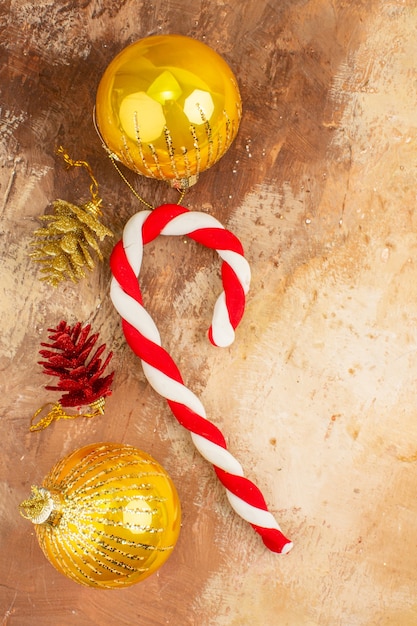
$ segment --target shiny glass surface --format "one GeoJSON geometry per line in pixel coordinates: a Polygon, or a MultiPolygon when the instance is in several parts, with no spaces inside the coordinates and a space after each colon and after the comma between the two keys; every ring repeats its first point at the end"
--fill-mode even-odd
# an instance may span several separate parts
{"type": "Polygon", "coordinates": [[[99,84],[96,100],[96,119],[99,131],[109,150],[125,165],[139,174],[169,181],[173,186],[185,188],[195,183],[200,172],[212,166],[227,150],[237,134],[241,116],[241,100],[235,76],[223,58],[202,42],[179,35],[161,35],[142,39],[122,50],[108,66],[99,84]]]}
{"type": "Polygon", "coordinates": [[[150,575],[164,563],[171,553],[179,535],[181,516],[179,499],[175,488],[168,474],[153,458],[137,449],[119,444],[105,443],[87,446],[71,454],[58,463],[44,480],[43,487],[50,492],[55,502],[55,508],[47,522],[35,525],[39,543],[48,560],[61,572],[77,582],[88,586],[118,588],[133,584],[150,575]]]}

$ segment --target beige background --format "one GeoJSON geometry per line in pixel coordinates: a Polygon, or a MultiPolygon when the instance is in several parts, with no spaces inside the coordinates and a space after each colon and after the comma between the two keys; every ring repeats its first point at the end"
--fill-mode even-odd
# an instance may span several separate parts
{"type": "MultiPolygon", "coordinates": [[[[55,625],[294,626],[416,626],[417,504],[416,493],[417,251],[416,188],[417,12],[413,0],[250,0],[246,2],[153,0],[37,1],[11,0],[1,4],[0,126],[1,190],[0,404],[2,453],[0,461],[0,618],[5,626],[55,625]],[[105,246],[106,261],[78,285],[67,283],[55,290],[44,285],[27,253],[38,216],[49,211],[56,197],[79,203],[88,197],[87,180],[81,172],[66,172],[53,152],[61,142],[73,157],[88,160],[98,178],[105,207],[105,221],[119,239],[126,219],[141,208],[109,163],[92,128],[91,113],[99,77],[115,54],[129,42],[151,34],[177,32],[203,40],[224,56],[238,77],[245,112],[238,137],[226,156],[186,195],[185,207],[212,213],[241,238],[254,275],[246,311],[232,348],[214,349],[205,338],[213,304],[220,287],[216,255],[178,238],[159,238],[147,248],[141,281],[146,305],[160,329],[164,345],[178,363],[187,385],[201,398],[209,417],[225,432],[231,452],[243,463],[246,475],[257,483],[295,548],[287,557],[269,553],[251,528],[233,513],[210,466],[200,457],[166,405],[146,384],[140,364],[124,342],[119,319],[108,298],[110,243],[105,246]],[[18,515],[18,504],[61,457],[84,444],[108,440],[134,444],[156,457],[171,474],[182,500],[183,527],[175,552],[159,572],[142,583],[122,591],[99,591],[80,587],[53,570],[40,551],[31,525],[18,515]],[[28,432],[30,417],[41,404],[58,398],[43,388],[48,381],[37,364],[39,344],[60,320],[90,322],[114,353],[115,384],[103,418],[56,423],[40,434],[28,432]]],[[[175,200],[175,194],[163,184],[128,175],[139,192],[154,204],[175,200]]]]}

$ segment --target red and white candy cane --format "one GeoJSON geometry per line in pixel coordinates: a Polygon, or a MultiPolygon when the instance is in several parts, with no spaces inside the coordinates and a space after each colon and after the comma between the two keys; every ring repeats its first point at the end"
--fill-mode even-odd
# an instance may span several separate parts
{"type": "Polygon", "coordinates": [[[142,211],[134,215],[125,226],[122,239],[113,250],[110,263],[113,276],[111,287],[111,299],[122,320],[123,330],[129,346],[141,360],[145,376],[154,390],[167,400],[171,410],[181,425],[189,430],[194,444],[204,458],[212,464],[219,479],[224,486],[232,508],[258,532],[267,548],[276,553],[288,553],[293,545],[282,533],[278,523],[268,509],[262,493],[251,481],[244,477],[242,466],[227,449],[225,438],[219,429],[207,419],[204,407],[194,393],[185,386],[177,366],[167,351],[162,348],[160,334],[153,320],[142,304],[142,298],[138,278],[142,262],[144,244],[148,243],[160,235],[186,235],[191,239],[217,251],[222,260],[222,280],[224,290],[217,300],[208,337],[215,346],[228,346],[234,341],[234,331],[242,317],[250,281],[250,268],[243,254],[243,248],[237,237],[225,228],[213,217],[205,213],[191,211],[179,205],[165,204],[151,211],[142,211]]]}

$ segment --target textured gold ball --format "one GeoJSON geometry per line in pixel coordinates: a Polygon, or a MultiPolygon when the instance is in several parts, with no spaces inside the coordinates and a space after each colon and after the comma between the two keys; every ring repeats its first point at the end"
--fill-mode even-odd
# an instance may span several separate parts
{"type": "Polygon", "coordinates": [[[142,175],[168,181],[175,187],[186,188],[195,183],[200,173],[215,164],[227,150],[237,134],[241,116],[241,100],[235,76],[223,58],[208,46],[199,41],[181,35],[160,35],[139,40],[122,50],[107,67],[98,87],[96,102],[96,120],[101,135],[110,152],[127,167],[142,175]]]}
{"type": "Polygon", "coordinates": [[[167,473],[152,457],[133,447],[115,443],[101,443],[87,446],[77,450],[59,462],[44,479],[42,488],[33,488],[32,498],[22,503],[21,508],[23,514],[34,522],[39,543],[46,557],[56,569],[78,583],[92,587],[117,588],[131,585],[145,578],[157,570],[171,554],[179,535],[181,518],[180,505],[176,489],[167,473]]]}

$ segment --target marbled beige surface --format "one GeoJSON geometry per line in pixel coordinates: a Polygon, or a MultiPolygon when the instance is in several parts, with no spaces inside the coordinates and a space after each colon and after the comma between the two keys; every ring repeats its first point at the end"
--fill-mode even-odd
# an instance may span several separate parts
{"type": "MultiPolygon", "coordinates": [[[[416,386],[417,370],[417,249],[416,190],[417,12],[413,0],[351,1],[187,1],[66,2],[10,0],[0,8],[2,30],[0,82],[1,183],[0,380],[1,389],[0,616],[7,626],[53,625],[296,626],[414,626],[417,622],[416,386]],[[91,110],[99,77],[114,54],[130,41],[159,32],[180,32],[203,40],[227,58],[240,83],[245,113],[239,134],[228,154],[193,187],[183,204],[213,214],[241,238],[254,275],[246,311],[232,348],[219,351],[205,340],[213,303],[220,287],[216,256],[178,238],[154,242],[147,247],[142,276],[145,303],[160,329],[165,347],[178,363],[187,385],[200,396],[208,415],[226,435],[231,452],[242,462],[247,475],[259,485],[295,549],[283,557],[267,552],[258,536],[232,512],[211,468],[195,451],[188,436],[145,380],[139,363],[126,345],[108,294],[110,273],[106,262],[79,285],[66,284],[55,291],[42,284],[27,249],[39,216],[59,197],[78,203],[89,192],[83,175],[65,172],[53,151],[61,142],[75,158],[87,158],[96,173],[105,202],[105,220],[119,238],[126,219],[140,208],[106,159],[92,128],[91,110]],[[139,446],[162,462],[178,487],[183,509],[183,528],[174,553],[158,574],[125,591],[98,591],[79,587],[53,570],[39,549],[31,526],[18,515],[17,505],[60,458],[81,445],[107,439],[139,446]],[[91,322],[114,352],[115,384],[102,419],[56,423],[40,434],[27,432],[31,414],[51,396],[37,361],[39,343],[59,320],[91,322]]],[[[135,179],[138,191],[156,204],[174,199],[165,185],[135,179]]]]}

